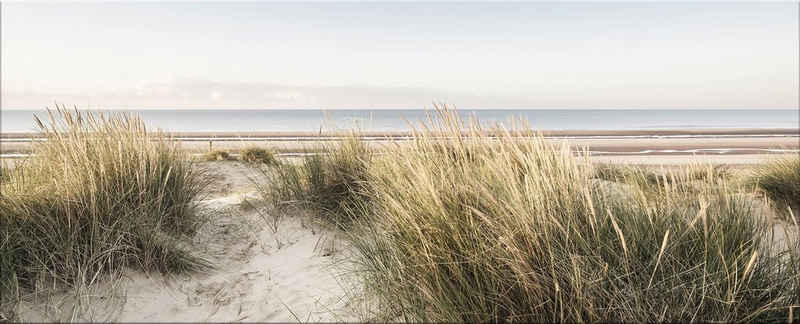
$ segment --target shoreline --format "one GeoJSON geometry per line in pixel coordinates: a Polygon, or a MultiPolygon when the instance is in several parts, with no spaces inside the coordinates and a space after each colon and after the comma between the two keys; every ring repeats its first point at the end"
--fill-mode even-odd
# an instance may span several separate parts
{"type": "MultiPolygon", "coordinates": [[[[538,133],[554,143],[567,142],[575,151],[586,150],[593,156],[655,156],[754,155],[800,154],[800,129],[754,129],[731,128],[729,129],[699,129],[691,130],[675,129],[653,130],[570,130],[532,131],[519,134],[518,139],[523,140],[538,133]]],[[[235,152],[249,146],[255,146],[273,149],[282,155],[294,155],[318,152],[321,145],[341,139],[349,133],[347,131],[318,133],[310,132],[174,132],[165,134],[179,143],[187,151],[193,153],[201,153],[213,150],[222,150],[235,152]]],[[[30,153],[34,142],[41,140],[41,135],[34,133],[0,133],[0,158],[18,158],[30,153]]],[[[378,149],[386,145],[402,144],[412,139],[412,132],[360,132],[359,135],[368,145],[378,149]]],[[[494,137],[489,133],[488,138],[494,137]]]]}
{"type": "MultiPolygon", "coordinates": [[[[523,132],[522,135],[531,136],[538,133],[545,137],[636,137],[669,136],[723,137],[740,136],[750,137],[755,136],[779,136],[800,137],[800,128],[716,128],[714,129],[648,129],[614,130],[610,129],[586,130],[579,129],[565,130],[532,130],[528,132],[523,132]]],[[[343,136],[349,134],[350,130],[313,132],[303,131],[254,131],[232,132],[225,131],[221,132],[208,131],[198,132],[165,132],[168,136],[187,140],[195,138],[235,139],[262,138],[272,139],[289,138],[322,138],[343,136]]],[[[412,136],[413,131],[358,131],[358,135],[362,137],[391,138],[412,136]]],[[[0,132],[0,139],[19,139],[42,138],[37,132],[0,132]]]]}

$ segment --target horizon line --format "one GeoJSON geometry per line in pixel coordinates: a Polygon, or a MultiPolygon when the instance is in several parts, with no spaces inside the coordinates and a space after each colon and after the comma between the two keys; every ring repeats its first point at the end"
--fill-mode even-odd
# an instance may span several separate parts
{"type": "MultiPolygon", "coordinates": [[[[530,107],[520,108],[498,107],[462,107],[451,105],[451,108],[457,110],[795,110],[800,111],[800,107],[785,107],[781,108],[771,107],[596,107],[588,108],[580,107],[576,108],[566,107],[530,107]]],[[[116,107],[100,108],[94,107],[86,108],[74,105],[70,106],[63,105],[71,110],[75,109],[82,110],[296,110],[383,110],[387,111],[392,110],[435,110],[434,107],[383,108],[377,107],[365,108],[361,107],[335,108],[311,107],[296,107],[292,108],[280,107],[260,107],[256,108],[242,107],[230,107],[226,108],[212,107],[183,107],[179,108],[171,107],[141,107],[137,108],[125,107],[116,107]]],[[[0,111],[8,110],[23,111],[56,109],[48,106],[39,108],[23,107],[0,107],[0,111]]]]}

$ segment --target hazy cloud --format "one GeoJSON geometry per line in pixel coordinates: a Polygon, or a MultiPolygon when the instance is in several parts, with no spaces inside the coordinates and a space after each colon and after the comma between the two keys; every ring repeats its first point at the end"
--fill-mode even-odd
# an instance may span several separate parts
{"type": "Polygon", "coordinates": [[[93,108],[241,108],[245,109],[278,108],[421,108],[430,106],[433,101],[441,101],[454,103],[466,103],[470,106],[511,107],[519,107],[534,104],[523,98],[492,96],[483,96],[421,88],[350,86],[322,87],[300,86],[259,83],[230,83],[190,80],[185,80],[169,83],[154,83],[144,84],[134,89],[129,89],[89,92],[79,91],[9,91],[3,95],[3,106],[7,108],[36,107],[50,106],[55,102],[93,108]]]}
{"type": "Polygon", "coordinates": [[[134,108],[423,108],[435,100],[472,108],[794,108],[798,102],[798,20],[796,3],[576,2],[439,3],[421,2],[308,3],[262,2],[242,3],[96,2],[3,3],[0,21],[2,25],[2,108],[37,108],[59,102],[91,107],[134,108]]]}

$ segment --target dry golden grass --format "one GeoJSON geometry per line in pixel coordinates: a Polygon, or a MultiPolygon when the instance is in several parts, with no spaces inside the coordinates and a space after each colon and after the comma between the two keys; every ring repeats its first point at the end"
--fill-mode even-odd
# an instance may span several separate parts
{"type": "Polygon", "coordinates": [[[380,156],[360,158],[350,143],[329,150],[332,154],[309,158],[303,164],[275,173],[277,187],[264,192],[280,192],[278,202],[322,205],[353,222],[347,229],[355,255],[356,271],[363,276],[368,295],[378,299],[377,320],[466,322],[501,321],[567,322],[590,321],[785,321],[799,318],[793,307],[800,306],[797,242],[787,251],[774,251],[765,240],[767,227],[756,204],[739,193],[715,169],[692,168],[656,177],[634,171],[619,195],[593,178],[601,172],[581,155],[575,157],[566,146],[553,146],[539,137],[526,141],[515,140],[515,134],[532,132],[523,126],[512,130],[484,130],[475,122],[465,123],[445,107],[439,107],[438,114],[416,129],[412,146],[397,146],[380,156]],[[347,205],[335,204],[342,196],[312,195],[314,189],[348,187],[347,205]],[[327,177],[322,170],[336,166],[339,160],[358,163],[342,163],[344,177],[327,177]],[[490,133],[498,137],[490,143],[485,137],[490,133]]]}
{"type": "Polygon", "coordinates": [[[251,163],[258,163],[270,165],[274,165],[278,163],[274,151],[266,149],[253,146],[251,146],[243,149],[240,154],[240,160],[251,163]]]}
{"type": "Polygon", "coordinates": [[[233,160],[233,159],[227,151],[219,150],[215,150],[205,153],[203,156],[203,160],[208,161],[220,161],[233,160]]]}
{"type": "Polygon", "coordinates": [[[800,217],[800,156],[793,156],[772,161],[757,167],[752,174],[749,183],[755,185],[760,191],[764,193],[775,203],[777,208],[781,211],[782,216],[789,217],[793,214],[796,217],[800,217]]]}

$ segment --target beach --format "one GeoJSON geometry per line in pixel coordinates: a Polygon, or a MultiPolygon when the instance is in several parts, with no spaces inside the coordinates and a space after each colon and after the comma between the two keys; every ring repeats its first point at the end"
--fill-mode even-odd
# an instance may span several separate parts
{"type": "MultiPolygon", "coordinates": [[[[740,166],[756,164],[776,158],[800,154],[800,130],[796,129],[670,129],[666,130],[592,130],[542,131],[538,133],[552,143],[566,143],[577,154],[584,151],[594,162],[646,165],[683,165],[696,162],[740,166]]],[[[213,150],[225,151],[236,157],[243,148],[256,147],[274,150],[279,157],[290,159],[320,151],[323,145],[334,143],[350,134],[343,131],[334,133],[323,134],[311,132],[183,132],[167,133],[181,148],[198,156],[213,150]]],[[[0,138],[0,158],[10,165],[17,159],[25,157],[31,151],[32,143],[39,138],[35,133],[1,133],[0,138]]],[[[379,151],[391,144],[406,145],[411,137],[411,132],[359,132],[358,134],[368,146],[379,151]]]]}
{"type": "MultiPolygon", "coordinates": [[[[344,233],[333,227],[315,220],[312,214],[296,211],[282,215],[274,231],[270,229],[265,218],[256,210],[263,208],[255,183],[269,181],[260,177],[251,165],[237,161],[198,162],[194,167],[209,173],[213,180],[200,204],[200,212],[213,218],[199,232],[193,243],[203,247],[202,254],[211,256],[217,267],[209,272],[175,276],[126,270],[116,278],[104,280],[77,296],[70,292],[43,292],[20,303],[17,310],[19,316],[27,321],[112,321],[217,322],[224,321],[253,322],[321,322],[362,321],[371,316],[375,306],[361,289],[362,283],[350,273],[348,242],[344,233]]],[[[691,163],[723,164],[736,170],[747,170],[754,165],[785,156],[781,154],[723,154],[719,155],[646,155],[642,156],[616,155],[591,157],[592,162],[619,164],[644,165],[656,168],[676,169],[691,163]]],[[[780,222],[771,224],[777,242],[785,241],[785,235],[796,235],[796,229],[780,222]]]]}
{"type": "MultiPolygon", "coordinates": [[[[797,153],[800,148],[800,130],[796,129],[698,129],[694,130],[678,129],[650,130],[585,130],[539,131],[540,135],[554,142],[567,141],[574,150],[587,150],[590,155],[679,155],[778,154],[797,153]]],[[[350,134],[346,131],[331,133],[293,132],[182,132],[166,133],[174,140],[180,143],[184,149],[194,153],[202,153],[211,150],[223,150],[236,151],[249,146],[257,146],[273,149],[282,154],[290,155],[318,151],[319,145],[338,140],[350,134]]],[[[0,154],[5,155],[24,154],[30,152],[31,142],[38,139],[36,133],[1,133],[0,138],[0,154]]],[[[389,143],[402,143],[410,139],[411,132],[358,132],[359,136],[372,147],[379,148],[389,143]]]]}
{"type": "Polygon", "coordinates": [[[270,229],[256,209],[263,209],[253,181],[263,181],[250,165],[234,161],[202,162],[195,165],[197,169],[209,173],[213,180],[200,203],[200,213],[212,218],[199,231],[192,245],[202,247],[202,254],[210,257],[217,266],[212,271],[178,276],[165,275],[155,272],[126,271],[115,278],[105,278],[101,283],[78,295],[56,291],[44,292],[19,304],[18,312],[23,320],[37,322],[60,321],[165,322],[308,322],[359,321],[352,302],[358,297],[352,289],[358,284],[346,275],[347,267],[337,266],[337,261],[345,257],[343,250],[346,245],[339,232],[302,213],[284,215],[275,231],[270,229]],[[246,201],[253,201],[254,207],[247,206],[246,201]]]}
{"type": "Polygon", "coordinates": [[[1,3],[3,73],[0,92],[0,322],[164,322],[567,323],[800,322],[800,114],[797,3],[459,2],[192,2],[19,2],[1,3]]]}
{"type": "MultiPolygon", "coordinates": [[[[202,154],[210,149],[230,151],[235,159],[242,148],[253,146],[277,150],[279,161],[301,166],[303,156],[320,153],[320,144],[335,145],[346,133],[324,135],[308,133],[182,133],[170,135],[182,149],[191,152],[197,158],[192,167],[210,176],[211,182],[198,202],[200,214],[209,219],[196,233],[191,243],[196,252],[208,257],[216,266],[209,271],[178,275],[125,270],[82,291],[44,291],[22,299],[16,309],[16,315],[28,321],[179,321],[306,322],[359,321],[375,318],[375,298],[365,295],[363,279],[352,274],[352,249],[346,232],[319,219],[313,212],[301,208],[275,214],[265,202],[259,188],[272,181],[257,171],[258,165],[237,161],[202,161],[202,154]]],[[[614,131],[579,131],[543,133],[546,143],[569,145],[574,154],[586,151],[592,164],[635,165],[661,171],[677,170],[690,165],[723,165],[726,169],[746,172],[759,164],[799,154],[797,130],[740,130],[683,131],[679,130],[626,132],[614,131]]],[[[412,146],[407,133],[362,133],[364,144],[379,155],[398,146],[412,146]]],[[[31,134],[3,134],[2,152],[11,166],[29,151],[31,142],[24,140],[31,134]]],[[[786,244],[786,235],[796,236],[796,229],[783,222],[770,221],[777,244],[786,244]]],[[[528,138],[521,136],[513,139],[524,143],[528,138]]]]}

